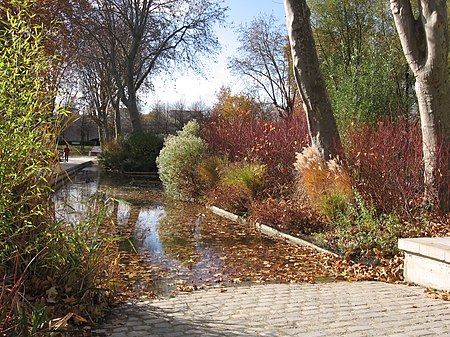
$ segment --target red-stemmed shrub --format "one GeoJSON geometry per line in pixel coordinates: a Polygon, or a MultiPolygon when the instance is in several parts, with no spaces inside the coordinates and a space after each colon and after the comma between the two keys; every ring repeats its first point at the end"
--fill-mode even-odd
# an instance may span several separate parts
{"type": "Polygon", "coordinates": [[[239,186],[232,186],[223,184],[219,184],[208,193],[206,198],[208,204],[213,205],[238,215],[245,215],[248,211],[253,199],[252,195],[251,195],[249,190],[243,187],[239,186]]]}
{"type": "Polygon", "coordinates": [[[370,197],[377,209],[387,212],[393,211],[403,215],[410,215],[423,193],[422,139],[419,120],[411,118],[402,118],[395,121],[388,120],[380,121],[375,125],[355,126],[349,129],[346,135],[346,156],[348,165],[358,189],[363,196],[370,197]]]}
{"type": "Polygon", "coordinates": [[[250,208],[250,219],[257,222],[273,227],[283,232],[288,232],[295,235],[308,235],[312,233],[319,232],[323,230],[325,226],[325,220],[309,208],[291,199],[279,199],[269,198],[267,199],[253,202],[250,208]]]}
{"type": "Polygon", "coordinates": [[[295,160],[295,154],[309,144],[308,131],[306,120],[303,115],[295,115],[290,118],[277,121],[264,121],[252,119],[224,119],[212,118],[203,122],[201,130],[201,136],[208,144],[209,150],[213,155],[226,156],[233,162],[247,161],[260,163],[267,166],[266,174],[267,184],[280,189],[282,185],[291,183],[293,178],[293,164],[295,160]]]}

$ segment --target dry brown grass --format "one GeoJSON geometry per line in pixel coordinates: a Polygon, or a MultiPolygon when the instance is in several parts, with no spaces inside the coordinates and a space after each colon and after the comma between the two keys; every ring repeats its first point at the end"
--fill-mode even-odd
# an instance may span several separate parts
{"type": "Polygon", "coordinates": [[[338,195],[348,200],[353,198],[352,184],[349,176],[342,166],[335,159],[324,161],[318,149],[312,147],[307,147],[300,153],[296,153],[296,162],[293,164],[297,173],[297,190],[299,198],[303,201],[307,201],[314,209],[320,209],[325,199],[333,195],[338,195]]]}

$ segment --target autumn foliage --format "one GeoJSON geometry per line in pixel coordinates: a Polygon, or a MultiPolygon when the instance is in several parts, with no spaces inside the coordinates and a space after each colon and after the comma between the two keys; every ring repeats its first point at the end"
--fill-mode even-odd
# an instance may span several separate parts
{"type": "Polygon", "coordinates": [[[423,190],[422,140],[419,120],[402,118],[395,121],[387,120],[380,121],[375,125],[358,125],[349,129],[346,150],[349,167],[356,181],[356,188],[364,195],[372,200],[378,209],[387,212],[394,211],[401,214],[408,214],[416,207],[423,190]]]}
{"type": "Polygon", "coordinates": [[[203,122],[201,130],[201,136],[208,144],[209,153],[226,157],[231,161],[236,162],[243,161],[260,163],[266,166],[266,178],[269,184],[278,188],[291,182],[293,178],[293,164],[295,160],[295,153],[300,151],[309,143],[306,122],[303,116],[295,115],[290,118],[274,121],[266,121],[258,119],[226,119],[212,118],[203,122]]]}
{"type": "MultiPolygon", "coordinates": [[[[427,231],[428,223],[421,220],[423,188],[422,143],[419,121],[414,118],[383,119],[374,124],[351,125],[343,134],[345,153],[345,162],[333,160],[324,161],[316,150],[308,147],[307,125],[302,116],[294,115],[291,119],[272,120],[253,118],[231,118],[213,117],[203,122],[200,135],[208,145],[208,154],[228,159],[227,166],[243,163],[257,163],[265,166],[264,188],[256,197],[222,184],[208,191],[208,199],[210,203],[241,214],[246,213],[252,220],[265,223],[287,232],[300,234],[325,233],[327,245],[339,251],[373,257],[392,256],[398,253],[396,246],[397,238],[406,235],[416,236],[427,231]]],[[[441,180],[445,180],[445,159],[449,149],[438,149],[441,180]]],[[[433,228],[433,233],[441,233],[440,229],[433,228]]]]}
{"type": "Polygon", "coordinates": [[[335,204],[329,205],[327,204],[333,200],[346,203],[350,203],[353,196],[352,184],[349,176],[343,167],[334,159],[324,161],[317,148],[309,147],[304,149],[301,153],[297,153],[296,160],[294,167],[297,172],[297,190],[306,202],[314,208],[319,209],[326,215],[330,215],[338,205],[335,204]],[[331,205],[331,212],[324,211],[331,205]]]}

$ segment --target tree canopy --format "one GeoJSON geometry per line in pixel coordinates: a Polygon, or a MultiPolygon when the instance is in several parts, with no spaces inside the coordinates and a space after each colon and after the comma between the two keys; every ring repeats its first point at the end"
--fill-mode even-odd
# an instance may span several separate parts
{"type": "Polygon", "coordinates": [[[218,2],[207,0],[198,1],[190,0],[182,0],[178,1],[164,0],[153,1],[149,0],[95,0],[92,5],[90,16],[84,28],[90,40],[95,42],[99,47],[93,50],[101,51],[98,55],[104,59],[104,64],[108,64],[110,72],[114,79],[121,102],[126,106],[130,115],[134,131],[141,131],[142,127],[139,113],[137,92],[144,86],[151,86],[151,77],[160,72],[166,71],[175,66],[179,67],[184,66],[198,68],[200,63],[198,56],[215,54],[219,48],[219,44],[213,30],[214,24],[223,20],[226,9],[220,6],[218,2]]]}
{"type": "Polygon", "coordinates": [[[240,46],[236,55],[231,60],[229,64],[230,68],[237,74],[246,76],[253,82],[256,89],[263,92],[265,96],[278,112],[280,117],[290,116],[293,112],[297,95],[297,90],[295,82],[291,74],[290,50],[285,27],[279,25],[273,15],[267,16],[261,15],[252,20],[250,24],[240,26],[238,30],[240,46]]]}

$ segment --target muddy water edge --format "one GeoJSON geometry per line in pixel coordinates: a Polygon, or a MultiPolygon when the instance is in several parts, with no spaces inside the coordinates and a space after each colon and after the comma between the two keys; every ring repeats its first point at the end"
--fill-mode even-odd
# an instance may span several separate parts
{"type": "Polygon", "coordinates": [[[99,171],[95,166],[83,169],[72,180],[55,193],[54,199],[57,217],[75,225],[90,215],[93,197],[108,200],[108,213],[115,225],[111,236],[120,237],[121,263],[123,268],[117,281],[125,285],[124,290],[128,296],[170,296],[182,291],[194,291],[206,288],[215,287],[226,291],[226,287],[252,283],[279,282],[304,282],[329,281],[327,270],[323,264],[323,255],[307,247],[300,247],[269,239],[256,232],[251,226],[239,224],[220,218],[201,205],[176,201],[165,196],[160,187],[144,178],[130,178],[116,176],[99,171]]]}

